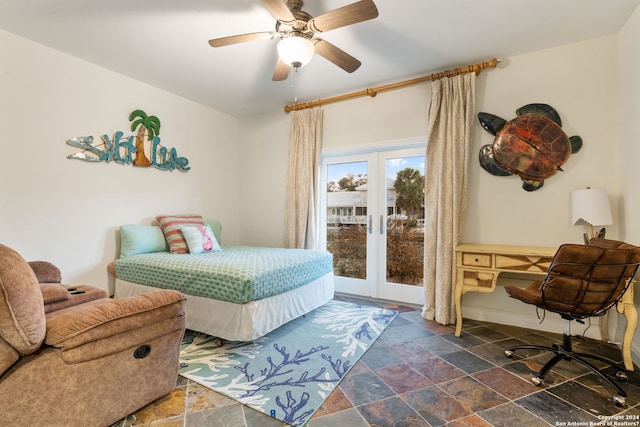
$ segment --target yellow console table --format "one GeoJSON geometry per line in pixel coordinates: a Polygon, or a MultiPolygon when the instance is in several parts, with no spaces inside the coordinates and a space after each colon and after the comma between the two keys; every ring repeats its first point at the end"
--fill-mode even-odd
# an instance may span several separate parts
{"type": "MultiPolygon", "coordinates": [[[[507,245],[464,244],[456,246],[456,274],[455,293],[456,325],[455,335],[460,337],[462,325],[462,309],[461,305],[462,295],[468,292],[493,292],[500,274],[505,273],[512,273],[536,275],[545,275],[557,250],[557,247],[515,246],[507,245]]],[[[634,370],[631,354],[631,347],[638,321],[637,312],[633,299],[633,285],[631,285],[617,306],[617,310],[625,316],[627,323],[622,346],[622,352],[625,368],[630,371],[634,370]]],[[[607,321],[601,322],[601,334],[604,340],[608,339],[607,321]]]]}

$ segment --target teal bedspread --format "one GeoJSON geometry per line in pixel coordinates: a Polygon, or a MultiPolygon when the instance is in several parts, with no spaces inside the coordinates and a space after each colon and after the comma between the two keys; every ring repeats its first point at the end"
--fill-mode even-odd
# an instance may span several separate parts
{"type": "Polygon", "coordinates": [[[328,252],[316,250],[272,248],[237,246],[224,246],[221,252],[198,254],[173,254],[166,252],[132,255],[115,261],[115,272],[118,279],[155,287],[178,290],[186,294],[211,298],[241,304],[279,294],[306,284],[332,271],[332,255],[328,252]]]}

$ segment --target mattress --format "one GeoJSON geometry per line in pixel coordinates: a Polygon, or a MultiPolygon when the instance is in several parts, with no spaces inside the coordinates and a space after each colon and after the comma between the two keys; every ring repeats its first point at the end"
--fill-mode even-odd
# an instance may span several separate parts
{"type": "Polygon", "coordinates": [[[118,279],[129,282],[161,288],[178,290],[186,294],[241,304],[274,296],[297,288],[332,272],[332,255],[328,252],[316,250],[255,247],[241,246],[224,246],[222,251],[218,252],[198,254],[172,254],[167,252],[139,254],[118,259],[115,263],[115,274],[118,279]]]}

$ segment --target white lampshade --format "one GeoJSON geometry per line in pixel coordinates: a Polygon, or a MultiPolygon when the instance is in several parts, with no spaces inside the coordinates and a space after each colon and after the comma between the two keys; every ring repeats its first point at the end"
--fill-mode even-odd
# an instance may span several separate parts
{"type": "Polygon", "coordinates": [[[574,225],[582,225],[587,224],[593,226],[609,225],[613,224],[612,216],[607,191],[603,188],[588,188],[585,189],[573,191],[571,195],[571,223],[574,225]]]}
{"type": "Polygon", "coordinates": [[[281,40],[277,46],[278,53],[281,60],[291,67],[301,67],[307,64],[313,56],[315,51],[314,44],[307,38],[299,36],[291,36],[281,40]]]}

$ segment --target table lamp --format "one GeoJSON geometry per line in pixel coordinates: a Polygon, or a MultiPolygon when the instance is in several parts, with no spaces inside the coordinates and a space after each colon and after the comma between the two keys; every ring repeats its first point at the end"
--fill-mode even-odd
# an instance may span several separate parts
{"type": "Polygon", "coordinates": [[[605,234],[605,228],[603,228],[595,235],[593,226],[601,226],[613,224],[612,216],[607,191],[603,188],[593,188],[587,187],[586,189],[576,190],[571,193],[571,221],[573,225],[589,225],[590,229],[590,235],[584,234],[585,243],[587,244],[590,239],[596,237],[604,238],[605,234]]]}

